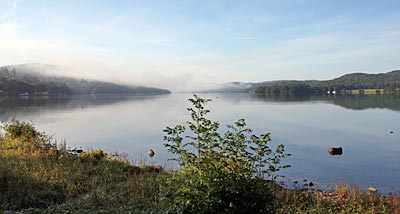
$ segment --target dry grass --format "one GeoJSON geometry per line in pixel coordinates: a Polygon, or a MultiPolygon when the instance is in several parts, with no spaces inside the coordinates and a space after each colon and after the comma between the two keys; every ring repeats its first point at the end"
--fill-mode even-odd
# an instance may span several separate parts
{"type": "Polygon", "coordinates": [[[283,189],[277,193],[278,198],[277,213],[354,213],[362,214],[367,213],[392,213],[396,214],[399,213],[400,201],[398,197],[394,196],[382,196],[376,193],[368,193],[361,191],[358,186],[354,186],[340,185],[342,186],[337,186],[335,190],[328,192],[323,192],[316,189],[298,190],[291,190],[283,189]]]}

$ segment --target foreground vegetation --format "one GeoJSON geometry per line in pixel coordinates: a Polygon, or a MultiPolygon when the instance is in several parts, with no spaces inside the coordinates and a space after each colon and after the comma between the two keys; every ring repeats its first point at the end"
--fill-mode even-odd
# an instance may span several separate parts
{"type": "Polygon", "coordinates": [[[142,210],[153,208],[158,199],[158,185],[156,181],[158,175],[150,172],[150,168],[134,166],[130,164],[122,158],[111,157],[101,150],[83,153],[79,156],[71,154],[64,150],[58,149],[56,144],[52,143],[47,135],[36,130],[31,124],[17,121],[12,121],[4,126],[6,132],[1,142],[0,149],[0,210],[16,210],[33,208],[51,213],[56,210],[82,211],[91,211],[95,206],[98,211],[105,209],[138,209],[136,205],[142,210]]]}
{"type": "Polygon", "coordinates": [[[377,194],[364,193],[355,187],[342,186],[331,192],[322,192],[305,185],[300,189],[291,190],[280,187],[275,181],[281,170],[289,166],[279,164],[282,159],[290,155],[285,152],[283,144],[273,148],[269,147],[270,134],[253,135],[243,119],[238,120],[235,124],[228,126],[228,130],[224,135],[218,132],[219,124],[204,117],[210,112],[205,107],[207,100],[195,96],[191,101],[194,107],[188,109],[192,117],[187,126],[181,125],[166,128],[165,144],[168,150],[174,154],[180,167],[177,171],[163,172],[151,166],[135,166],[129,163],[126,157],[119,155],[110,155],[101,150],[85,152],[80,155],[69,154],[65,149],[65,145],[58,145],[52,141],[50,137],[36,129],[33,124],[14,120],[5,124],[3,128],[5,132],[0,141],[0,211],[30,213],[246,213],[399,213],[400,199],[392,195],[384,197],[377,194]]]}

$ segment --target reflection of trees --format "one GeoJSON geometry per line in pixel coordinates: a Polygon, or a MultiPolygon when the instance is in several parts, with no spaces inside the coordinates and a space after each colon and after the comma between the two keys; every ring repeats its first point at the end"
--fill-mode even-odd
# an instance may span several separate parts
{"type": "Polygon", "coordinates": [[[371,108],[381,108],[388,109],[396,111],[400,111],[400,95],[378,95],[338,95],[334,96],[330,95],[326,95],[296,96],[291,95],[289,96],[273,96],[261,95],[255,94],[254,96],[261,100],[269,102],[302,102],[323,101],[349,109],[357,110],[361,110],[371,108]]]}
{"type": "Polygon", "coordinates": [[[91,107],[105,105],[109,105],[122,102],[135,101],[141,101],[149,99],[154,99],[160,96],[164,96],[165,95],[143,96],[109,96],[103,95],[97,96],[91,96],[71,96],[53,97],[49,96],[27,97],[20,97],[0,98],[0,121],[7,121],[20,115],[24,115],[39,114],[42,112],[49,112],[58,111],[71,110],[79,108],[83,110],[91,107]]]}
{"type": "Polygon", "coordinates": [[[267,95],[261,94],[254,94],[254,96],[261,100],[269,102],[300,102],[317,101],[322,100],[317,98],[318,97],[324,97],[322,96],[301,95],[297,95],[299,96],[292,95],[274,96],[267,95]]]}
{"type": "Polygon", "coordinates": [[[71,100],[65,97],[54,98],[42,97],[11,97],[9,98],[4,98],[0,99],[0,119],[3,121],[7,121],[14,118],[18,115],[34,114],[38,113],[42,111],[52,111],[65,108],[65,105],[71,100]]]}
{"type": "Polygon", "coordinates": [[[400,111],[400,96],[398,95],[353,95],[351,96],[343,96],[333,97],[333,104],[341,106],[345,108],[357,110],[360,110],[370,108],[382,108],[389,109],[397,111],[400,111]]]}

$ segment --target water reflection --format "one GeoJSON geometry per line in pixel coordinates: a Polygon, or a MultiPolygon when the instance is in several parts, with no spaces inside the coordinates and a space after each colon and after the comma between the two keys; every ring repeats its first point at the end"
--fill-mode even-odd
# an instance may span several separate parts
{"type": "Polygon", "coordinates": [[[396,111],[400,111],[400,95],[387,95],[383,94],[371,95],[334,95],[336,96],[328,95],[321,95],[299,96],[270,96],[254,94],[256,95],[252,95],[262,101],[273,102],[324,102],[340,106],[346,108],[346,109],[359,110],[374,108],[388,109],[396,111]]]}
{"type": "MultiPolygon", "coordinates": [[[[293,166],[283,172],[288,179],[307,179],[320,187],[342,182],[360,184],[362,187],[377,186],[381,192],[399,190],[400,164],[400,112],[400,97],[387,95],[282,97],[267,97],[245,94],[201,94],[205,98],[210,98],[214,101],[208,106],[211,110],[210,118],[221,123],[221,129],[241,118],[245,118],[248,125],[257,134],[268,132],[272,133],[272,146],[282,143],[287,146],[287,151],[294,155],[285,162],[293,166]],[[343,147],[343,154],[332,156],[327,152],[330,147],[343,147]]],[[[163,146],[163,128],[185,123],[190,117],[186,110],[189,104],[187,100],[192,94],[173,94],[156,96],[97,96],[48,98],[8,99],[0,99],[0,119],[4,121],[13,118],[34,122],[39,129],[54,135],[55,139],[66,138],[68,145],[86,148],[101,148],[111,152],[126,152],[135,160],[139,161],[143,158],[147,158],[149,150],[153,149],[156,155],[149,160],[163,165],[170,156],[163,146]]]]}
{"type": "MultiPolygon", "coordinates": [[[[400,95],[338,95],[334,96],[322,95],[300,96],[269,96],[257,94],[204,94],[208,97],[215,101],[222,99],[233,104],[239,104],[242,102],[252,102],[261,101],[275,103],[299,103],[322,102],[337,105],[347,109],[357,110],[374,109],[372,108],[388,109],[396,111],[400,111],[400,95]]],[[[39,97],[22,97],[0,98],[0,116],[7,116],[12,115],[18,112],[30,111],[32,114],[36,110],[52,111],[57,110],[70,110],[78,108],[84,110],[85,108],[97,106],[115,104],[121,102],[136,101],[140,101],[152,99],[157,99],[163,96],[169,96],[167,95],[141,96],[111,96],[103,95],[91,96],[74,96],[52,97],[45,96],[39,97]]],[[[10,116],[11,117],[2,117],[1,120],[7,120],[14,117],[10,116]]]]}
{"type": "Polygon", "coordinates": [[[6,97],[0,98],[0,121],[6,121],[25,115],[27,116],[32,115],[48,114],[49,112],[53,112],[80,109],[83,111],[88,108],[93,107],[116,104],[123,102],[136,101],[141,101],[145,100],[156,99],[162,96],[168,96],[166,95],[142,96],[126,96],[90,95],[85,96],[62,96],[58,97],[52,96],[23,97],[6,97]]]}

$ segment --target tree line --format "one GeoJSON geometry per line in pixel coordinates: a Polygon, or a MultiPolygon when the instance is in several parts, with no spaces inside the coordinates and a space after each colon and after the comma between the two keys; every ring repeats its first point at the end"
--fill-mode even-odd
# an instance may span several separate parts
{"type": "Polygon", "coordinates": [[[298,82],[286,84],[281,84],[263,87],[259,87],[255,89],[254,93],[260,93],[274,95],[299,95],[322,94],[335,91],[337,93],[347,93],[351,90],[361,90],[370,89],[383,90],[386,92],[395,93],[399,93],[400,83],[400,69],[392,72],[377,74],[373,74],[357,73],[349,74],[330,80],[324,81],[302,82],[298,82]]]}
{"type": "Polygon", "coordinates": [[[42,74],[38,72],[34,72],[15,66],[4,66],[0,68],[0,96],[31,95],[55,95],[62,94],[66,95],[77,94],[167,94],[171,92],[167,90],[149,87],[135,86],[122,85],[109,82],[95,81],[89,81],[84,79],[80,79],[42,74]]]}

